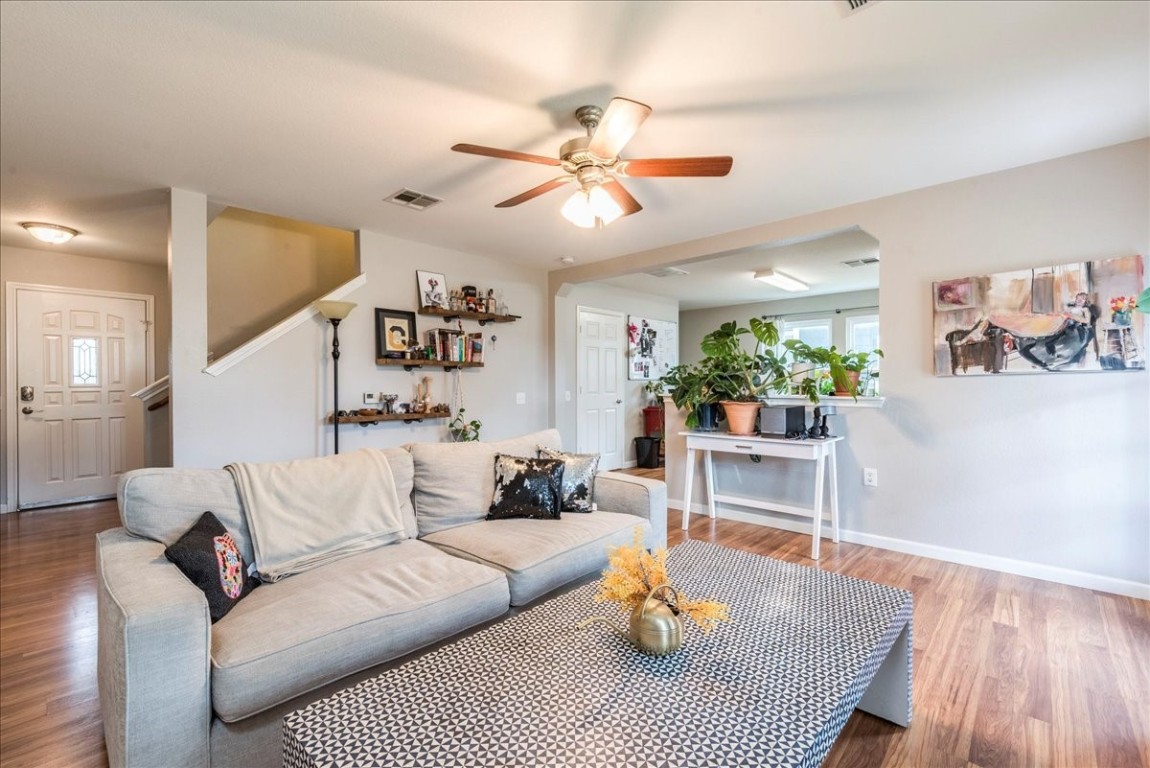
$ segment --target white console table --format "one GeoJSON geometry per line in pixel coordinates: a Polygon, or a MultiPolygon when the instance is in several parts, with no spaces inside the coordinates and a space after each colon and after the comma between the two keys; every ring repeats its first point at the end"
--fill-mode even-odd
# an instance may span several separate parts
{"type": "Polygon", "coordinates": [[[831,539],[835,542],[839,542],[839,517],[837,491],[836,443],[844,439],[840,436],[821,439],[790,440],[786,439],[702,432],[680,432],[686,439],[685,489],[683,498],[682,529],[688,528],[694,473],[695,451],[703,451],[709,517],[716,518],[715,502],[721,502],[813,518],[811,559],[818,560],[822,533],[824,475],[829,478],[831,539]],[[767,456],[816,462],[813,506],[809,508],[749,497],[715,493],[711,452],[726,453],[767,456]]]}

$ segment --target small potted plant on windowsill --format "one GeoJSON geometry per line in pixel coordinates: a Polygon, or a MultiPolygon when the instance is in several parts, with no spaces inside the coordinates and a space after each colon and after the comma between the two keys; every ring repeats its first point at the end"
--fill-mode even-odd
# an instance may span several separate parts
{"type": "Polygon", "coordinates": [[[812,347],[799,340],[788,340],[783,344],[795,359],[813,363],[827,373],[833,383],[833,395],[858,398],[858,383],[862,372],[869,369],[876,359],[883,356],[882,349],[876,349],[870,352],[865,351],[840,353],[835,347],[812,347]]]}

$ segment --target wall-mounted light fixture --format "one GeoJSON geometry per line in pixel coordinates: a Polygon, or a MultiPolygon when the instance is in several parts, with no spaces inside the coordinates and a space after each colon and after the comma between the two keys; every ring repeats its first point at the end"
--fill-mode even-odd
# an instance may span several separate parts
{"type": "Polygon", "coordinates": [[[786,291],[796,292],[809,290],[809,285],[797,279],[783,273],[770,269],[755,271],[755,279],[756,279],[786,291]]]}
{"type": "Polygon", "coordinates": [[[20,224],[30,235],[43,242],[56,245],[66,243],[79,234],[78,230],[59,225],[40,222],[20,222],[20,224]]]}

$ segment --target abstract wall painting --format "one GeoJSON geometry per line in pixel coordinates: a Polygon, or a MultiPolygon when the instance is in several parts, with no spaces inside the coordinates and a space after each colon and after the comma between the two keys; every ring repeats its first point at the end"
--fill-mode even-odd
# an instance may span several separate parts
{"type": "Polygon", "coordinates": [[[1144,258],[1139,255],[938,281],[933,284],[935,375],[944,376],[1138,370],[1146,368],[1145,322],[1142,315],[1133,311],[1134,300],[1144,288],[1144,258]]]}

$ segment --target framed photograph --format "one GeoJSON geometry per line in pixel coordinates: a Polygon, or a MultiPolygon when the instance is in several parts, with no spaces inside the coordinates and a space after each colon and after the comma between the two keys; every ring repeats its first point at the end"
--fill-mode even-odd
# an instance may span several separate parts
{"type": "Polygon", "coordinates": [[[376,358],[402,358],[412,342],[418,342],[416,335],[415,313],[409,311],[375,308],[376,328],[376,358]]]}
{"type": "Polygon", "coordinates": [[[417,271],[417,278],[420,308],[431,307],[445,309],[449,309],[448,294],[444,274],[422,271],[417,271]]]}

